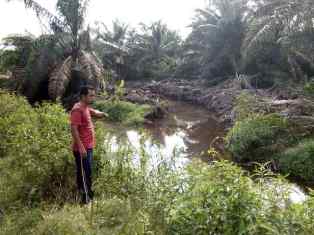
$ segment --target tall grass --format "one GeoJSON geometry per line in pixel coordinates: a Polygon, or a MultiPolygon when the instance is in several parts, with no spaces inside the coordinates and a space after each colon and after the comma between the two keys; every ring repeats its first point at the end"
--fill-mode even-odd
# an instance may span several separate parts
{"type": "Polygon", "coordinates": [[[126,125],[140,125],[144,123],[145,119],[145,115],[152,111],[152,107],[148,105],[140,105],[131,103],[126,101],[116,100],[111,100],[107,101],[99,101],[95,102],[94,107],[97,109],[107,113],[109,116],[109,120],[113,122],[120,122],[126,125]]]}

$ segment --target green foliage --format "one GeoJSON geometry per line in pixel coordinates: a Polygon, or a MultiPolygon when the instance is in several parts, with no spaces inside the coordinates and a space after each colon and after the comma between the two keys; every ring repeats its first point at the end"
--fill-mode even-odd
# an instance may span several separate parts
{"type": "Polygon", "coordinates": [[[1,182],[1,205],[8,205],[10,203],[19,201],[23,203],[31,204],[40,201],[43,197],[47,197],[55,199],[59,197],[66,197],[68,193],[74,186],[69,177],[74,170],[71,159],[70,144],[70,132],[68,122],[68,116],[60,105],[44,104],[33,109],[23,98],[16,98],[12,95],[3,94],[0,101],[5,100],[9,102],[2,106],[6,110],[0,120],[1,130],[4,142],[1,149],[2,157],[0,162],[1,168],[1,174],[5,177],[1,182]]]}
{"type": "MultiPolygon", "coordinates": [[[[184,46],[184,60],[181,67],[188,67],[192,64],[197,65],[190,70],[190,74],[194,75],[196,69],[201,77],[209,78],[218,77],[233,76],[241,71],[241,49],[243,40],[245,36],[246,22],[248,11],[247,0],[232,0],[228,1],[222,0],[217,0],[209,2],[208,6],[204,9],[198,9],[196,12],[195,17],[191,25],[192,27],[192,32],[187,39],[184,46]]],[[[181,70],[186,71],[186,69],[181,68],[181,70]]]]}
{"type": "Polygon", "coordinates": [[[242,93],[237,97],[235,106],[236,120],[238,121],[242,120],[251,116],[255,113],[254,111],[254,107],[255,109],[257,103],[253,96],[246,93],[242,93]]]}
{"type": "Polygon", "coordinates": [[[304,86],[304,90],[305,94],[312,96],[314,95],[314,81],[309,81],[311,82],[307,82],[304,86]]]}
{"type": "Polygon", "coordinates": [[[99,101],[95,102],[94,107],[97,109],[107,113],[109,116],[109,120],[115,122],[121,122],[127,125],[140,125],[144,123],[145,119],[145,115],[151,111],[151,107],[147,105],[139,105],[124,101],[114,101],[108,100],[110,101],[99,101]]]}
{"type": "Polygon", "coordinates": [[[142,146],[138,153],[127,146],[122,146],[114,151],[109,140],[105,146],[101,161],[102,168],[101,175],[99,176],[95,186],[96,192],[99,197],[105,199],[120,198],[118,199],[130,202],[130,211],[138,217],[137,223],[145,224],[145,234],[150,231],[153,234],[165,234],[169,217],[170,211],[179,192],[182,185],[182,172],[179,168],[175,170],[175,158],[165,159],[161,156],[151,156],[146,152],[142,146]]]}
{"type": "Polygon", "coordinates": [[[171,234],[246,234],[251,230],[257,219],[256,211],[261,207],[261,202],[257,194],[253,189],[253,185],[251,180],[243,175],[243,171],[237,167],[229,165],[229,163],[217,163],[209,167],[205,165],[201,164],[189,168],[188,186],[185,190],[185,192],[176,202],[176,206],[177,210],[172,214],[172,223],[170,227],[171,234]]]}
{"type": "Polygon", "coordinates": [[[80,207],[76,205],[55,206],[7,213],[0,222],[1,229],[0,234],[103,234],[200,234],[311,234],[314,227],[312,216],[314,205],[311,195],[303,204],[294,204],[289,201],[288,195],[291,185],[281,178],[269,172],[263,165],[256,170],[253,181],[244,170],[227,161],[213,162],[210,166],[206,163],[196,160],[181,168],[175,168],[175,159],[165,159],[161,157],[150,162],[151,158],[144,150],[143,145],[138,154],[128,147],[113,149],[108,135],[101,155],[100,174],[95,184],[96,198],[93,204],[85,207],[80,207]],[[12,222],[18,219],[18,223],[12,222]]]}
{"type": "Polygon", "coordinates": [[[16,64],[18,64],[19,56],[19,54],[14,50],[0,50],[0,72],[4,72],[11,71],[16,64]]]}
{"type": "Polygon", "coordinates": [[[102,23],[101,28],[98,23],[96,31],[97,37],[94,43],[97,53],[101,56],[103,63],[107,69],[111,69],[116,72],[120,79],[160,79],[170,77],[174,72],[176,68],[180,49],[181,39],[177,32],[171,29],[165,24],[160,21],[149,24],[140,24],[140,30],[132,30],[126,25],[118,21],[114,21],[112,30],[108,30],[107,26],[102,23]]]}
{"type": "Polygon", "coordinates": [[[146,234],[147,231],[145,226],[148,224],[147,215],[140,211],[139,212],[132,210],[130,200],[123,200],[116,198],[106,200],[97,201],[94,206],[95,208],[93,218],[94,229],[102,234],[106,235],[117,234],[146,234]]]}
{"type": "MultiPolygon", "coordinates": [[[[45,103],[34,108],[30,106],[24,98],[2,92],[0,95],[1,108],[0,125],[0,135],[3,142],[0,149],[1,154],[0,163],[0,172],[2,176],[0,180],[0,204],[4,207],[10,207],[20,203],[23,205],[33,205],[44,200],[56,200],[60,202],[66,199],[74,198],[74,193],[76,189],[74,178],[75,169],[71,149],[71,139],[68,119],[68,115],[60,104],[53,104],[45,103]]],[[[101,133],[97,133],[97,138],[102,138],[101,133]]]]}
{"type": "Polygon", "coordinates": [[[314,182],[314,140],[304,140],[296,146],[289,148],[282,153],[278,155],[278,164],[280,171],[293,177],[295,177],[311,183],[314,182]]]}
{"type": "Polygon", "coordinates": [[[260,114],[255,114],[243,120],[236,122],[232,129],[228,133],[226,139],[226,144],[227,148],[231,153],[236,160],[241,161],[257,161],[265,159],[268,159],[281,148],[289,141],[289,137],[288,122],[284,119],[276,114],[270,114],[266,115],[260,114]]]}
{"type": "Polygon", "coordinates": [[[0,93],[2,88],[4,90],[10,91],[14,90],[15,86],[16,86],[15,81],[11,79],[3,78],[0,77],[0,93]]]}
{"type": "Polygon", "coordinates": [[[68,25],[73,33],[76,32],[77,35],[78,31],[78,30],[82,29],[84,20],[84,17],[86,12],[87,2],[89,1],[83,0],[63,0],[57,2],[57,9],[63,18],[64,22],[68,25]]]}
{"type": "Polygon", "coordinates": [[[30,208],[26,207],[26,208],[12,210],[9,214],[5,214],[2,221],[0,216],[0,227],[1,225],[0,235],[7,235],[28,234],[33,234],[34,232],[33,228],[37,226],[37,224],[41,222],[42,218],[41,214],[42,212],[40,208],[30,208]]]}
{"type": "Polygon", "coordinates": [[[257,0],[252,1],[253,9],[253,13],[249,18],[249,27],[243,45],[243,63],[250,64],[254,59],[257,63],[257,67],[260,64],[269,65],[265,68],[261,67],[258,69],[265,74],[269,74],[269,69],[287,72],[295,79],[302,79],[304,74],[313,74],[314,63],[313,52],[313,24],[312,20],[313,14],[313,2],[305,0],[289,0],[285,1],[279,0],[268,0],[262,1],[257,0]]]}
{"type": "Polygon", "coordinates": [[[80,207],[76,206],[66,206],[59,210],[49,211],[49,213],[43,213],[43,221],[36,226],[33,233],[40,235],[67,234],[71,235],[80,234],[80,235],[87,234],[93,234],[90,226],[89,221],[85,213],[85,208],[80,207]]]}
{"type": "Polygon", "coordinates": [[[140,32],[135,34],[131,36],[130,41],[128,45],[131,50],[131,64],[130,68],[134,68],[140,78],[147,78],[160,79],[168,77],[173,73],[176,66],[176,59],[178,58],[178,54],[181,41],[181,39],[177,32],[168,28],[168,26],[160,21],[149,24],[151,25],[141,24],[140,32]]]}
{"type": "Polygon", "coordinates": [[[57,41],[54,35],[42,35],[37,38],[31,35],[15,35],[3,39],[3,44],[7,47],[4,53],[5,53],[3,57],[0,56],[0,69],[2,62],[4,68],[16,73],[15,88],[19,87],[19,91],[29,98],[31,100],[39,93],[48,93],[48,90],[45,91],[43,87],[40,87],[40,83],[47,78],[49,73],[53,67],[61,61],[64,53],[61,45],[57,41]],[[18,72],[14,71],[18,67],[18,72]]]}

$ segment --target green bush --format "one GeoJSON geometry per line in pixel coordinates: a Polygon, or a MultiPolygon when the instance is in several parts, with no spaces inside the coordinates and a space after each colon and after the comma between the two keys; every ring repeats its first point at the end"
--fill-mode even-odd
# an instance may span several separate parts
{"type": "Polygon", "coordinates": [[[139,105],[124,101],[97,101],[94,105],[95,108],[104,112],[108,113],[109,117],[109,120],[115,122],[122,122],[123,124],[130,125],[139,125],[144,123],[144,116],[149,112],[152,110],[150,106],[146,105],[139,105]]]}
{"type": "Polygon", "coordinates": [[[16,81],[15,81],[12,79],[5,79],[1,78],[1,73],[0,75],[0,89],[9,90],[14,90],[14,89],[16,86],[16,81]]]}
{"type": "Polygon", "coordinates": [[[282,153],[278,155],[278,162],[280,171],[291,176],[301,179],[308,182],[314,182],[314,140],[306,140],[293,147],[288,149],[282,153]]]}
{"type": "MultiPolygon", "coordinates": [[[[74,160],[72,154],[71,147],[71,137],[69,125],[69,117],[61,105],[45,103],[39,106],[31,107],[24,98],[10,94],[2,93],[0,95],[1,110],[0,123],[0,134],[2,141],[0,149],[1,154],[0,163],[0,203],[1,207],[10,207],[20,203],[23,205],[32,205],[43,200],[55,200],[61,203],[69,199],[73,199],[76,192],[74,160]]],[[[104,138],[97,129],[98,142],[102,143],[99,138],[104,138]]],[[[95,154],[97,159],[99,150],[96,149],[95,154]]]]}
{"type": "Polygon", "coordinates": [[[81,235],[89,234],[93,234],[91,228],[88,217],[87,218],[86,212],[87,208],[83,208],[78,206],[70,206],[66,205],[60,210],[56,209],[55,211],[42,212],[43,219],[33,230],[33,234],[44,235],[57,235],[61,234],[74,235],[78,234],[81,235]]]}
{"type": "Polygon", "coordinates": [[[258,176],[254,181],[246,175],[244,171],[238,167],[228,162],[218,162],[209,166],[203,163],[196,163],[189,166],[188,172],[187,181],[182,193],[178,195],[170,215],[168,230],[167,234],[256,234],[311,234],[314,225],[313,221],[309,222],[313,204],[313,198],[309,198],[304,204],[297,204],[291,203],[288,194],[290,187],[284,179],[274,177],[270,178],[269,173],[258,170],[258,176]]]}
{"type": "Polygon", "coordinates": [[[251,115],[255,113],[254,110],[255,105],[256,107],[256,101],[255,97],[247,93],[242,92],[236,99],[236,103],[235,108],[236,119],[239,121],[249,117],[251,115]]]}
{"type": "Polygon", "coordinates": [[[311,82],[308,82],[305,84],[303,89],[305,93],[306,94],[310,96],[313,96],[314,94],[314,81],[309,81],[311,82]]]}
{"type": "MultiPolygon", "coordinates": [[[[30,223],[27,230],[21,230],[29,232],[27,234],[46,235],[74,235],[79,234],[83,235],[90,234],[116,235],[123,234],[134,234],[145,235],[145,226],[147,221],[144,213],[133,213],[129,201],[114,198],[107,200],[96,200],[92,206],[81,207],[74,205],[66,205],[62,208],[56,208],[40,211],[40,217],[34,217],[37,223],[30,223]]],[[[2,234],[4,235],[19,234],[17,228],[23,228],[20,223],[15,226],[7,223],[3,225],[7,232],[2,234]],[[11,226],[12,227],[17,230],[12,230],[11,226]]],[[[23,219],[22,221],[27,220],[28,219],[23,219]]]]}
{"type": "Polygon", "coordinates": [[[256,114],[249,117],[241,121],[236,122],[234,126],[228,133],[226,139],[226,144],[227,148],[231,153],[236,160],[241,161],[252,161],[267,160],[283,146],[287,142],[289,142],[288,136],[288,123],[286,120],[275,114],[261,115],[263,114],[256,114]]]}
{"type": "MultiPolygon", "coordinates": [[[[123,146],[117,149],[112,147],[111,136],[103,137],[103,131],[97,133],[101,147],[96,150],[96,155],[99,162],[97,166],[97,178],[94,186],[96,193],[92,209],[88,206],[80,207],[76,205],[60,205],[71,191],[75,190],[73,162],[69,146],[68,116],[59,104],[45,104],[34,108],[30,107],[24,99],[6,94],[1,94],[0,101],[5,100],[0,122],[1,126],[0,132],[8,143],[1,150],[4,154],[0,160],[0,235],[19,234],[156,234],[298,234],[312,234],[314,227],[313,217],[314,209],[314,197],[310,195],[303,204],[292,204],[288,197],[290,185],[280,177],[275,176],[263,168],[255,174],[254,180],[242,169],[227,161],[214,162],[210,165],[196,160],[180,168],[175,165],[175,157],[168,159],[152,156],[145,152],[144,146],[136,152],[128,146],[123,146]],[[4,123],[13,125],[4,131],[4,123]],[[23,115],[23,110],[27,112],[28,119],[23,115]],[[25,118],[22,123],[18,122],[21,118],[25,118]],[[53,200],[43,201],[47,197],[53,200]],[[29,203],[32,207],[25,207],[29,203]]],[[[245,122],[256,121],[253,127],[268,126],[266,128],[286,126],[285,121],[276,116],[256,116],[245,122]]],[[[264,139],[272,133],[269,129],[266,135],[261,135],[264,139]]],[[[253,133],[261,134],[252,127],[253,133]]],[[[313,151],[309,147],[308,156],[313,151]]]]}
{"type": "Polygon", "coordinates": [[[117,198],[113,198],[108,200],[103,200],[97,201],[94,205],[94,209],[92,217],[92,222],[94,225],[94,229],[100,234],[108,235],[119,234],[141,234],[143,235],[148,233],[146,226],[148,223],[147,215],[144,212],[140,211],[133,210],[131,204],[129,200],[122,200],[117,198]]]}
{"type": "MultiPolygon", "coordinates": [[[[130,191],[129,196],[118,194],[122,191],[127,193],[127,187],[122,187],[120,191],[112,191],[111,196],[104,192],[109,189],[104,178],[108,180],[108,185],[120,178],[124,181],[128,180],[120,175],[125,173],[118,168],[127,169],[121,160],[115,161],[116,155],[105,161],[115,169],[116,174],[109,174],[98,181],[98,196],[92,205],[81,207],[74,205],[66,205],[62,208],[50,206],[51,209],[36,210],[8,215],[4,216],[4,222],[0,223],[1,229],[0,234],[86,234],[137,234],[141,235],[148,234],[234,234],[312,234],[314,226],[312,217],[314,210],[314,200],[311,196],[302,204],[292,204],[287,196],[290,185],[284,180],[277,178],[268,172],[258,172],[254,181],[240,168],[226,161],[214,163],[210,165],[200,161],[194,161],[182,170],[180,177],[177,177],[178,169],[174,171],[170,163],[162,162],[155,168],[146,168],[142,165],[133,165],[128,174],[132,177],[131,171],[136,175],[143,175],[145,185],[140,177],[135,177],[129,182],[140,191],[145,191],[141,195],[130,191]],[[110,164],[108,160],[119,164],[110,164]],[[101,191],[101,185],[104,185],[104,191],[101,191]],[[18,219],[17,215],[26,216],[18,219]],[[14,223],[15,218],[20,222],[14,223]],[[136,196],[140,203],[136,202],[136,196]]],[[[110,168],[103,168],[104,172],[110,168]]]]}
{"type": "Polygon", "coordinates": [[[170,228],[171,234],[247,234],[253,227],[256,222],[258,214],[256,213],[261,207],[261,200],[254,188],[253,182],[249,178],[244,176],[241,169],[227,163],[221,162],[209,167],[202,163],[197,165],[193,165],[189,169],[189,177],[187,187],[184,194],[176,200],[176,209],[172,215],[170,228]]]}
{"type": "MultiPolygon", "coordinates": [[[[30,204],[37,202],[44,198],[51,198],[56,199],[60,197],[66,198],[69,192],[73,191],[75,185],[71,177],[74,176],[74,167],[70,149],[70,132],[68,122],[68,116],[60,105],[48,104],[44,104],[35,108],[31,107],[23,101],[16,108],[17,112],[8,113],[0,118],[0,127],[6,127],[4,135],[5,143],[2,150],[3,158],[0,162],[1,175],[5,178],[1,180],[0,199],[2,205],[20,201],[20,202],[30,204]]],[[[18,105],[19,97],[16,101],[12,95],[12,102],[18,105]]]]}
{"type": "Polygon", "coordinates": [[[10,214],[6,214],[3,219],[2,221],[0,216],[0,235],[7,235],[28,234],[34,234],[34,227],[36,227],[38,223],[42,221],[42,213],[41,209],[37,208],[26,208],[18,209],[17,211],[16,207],[10,214]]]}
{"type": "Polygon", "coordinates": [[[101,159],[101,173],[95,185],[96,195],[101,198],[106,199],[117,198],[131,202],[132,214],[142,215],[145,220],[146,227],[145,231],[155,231],[155,234],[164,234],[167,229],[167,222],[169,213],[173,205],[182,183],[182,171],[178,171],[174,170],[174,159],[166,159],[154,157],[155,165],[151,165],[150,157],[143,148],[137,154],[128,147],[121,147],[115,151],[111,151],[110,141],[105,149],[101,159]]]}

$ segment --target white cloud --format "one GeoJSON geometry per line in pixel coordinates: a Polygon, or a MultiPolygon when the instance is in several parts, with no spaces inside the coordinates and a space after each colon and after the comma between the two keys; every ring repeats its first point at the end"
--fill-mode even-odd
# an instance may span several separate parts
{"type": "MultiPolygon", "coordinates": [[[[141,22],[147,23],[158,20],[162,20],[163,22],[168,24],[170,28],[175,29],[185,35],[190,31],[186,27],[190,23],[196,8],[202,8],[207,0],[134,0],[130,1],[126,0],[91,0],[90,3],[87,18],[87,23],[93,24],[96,21],[101,21],[109,25],[114,19],[118,19],[134,27],[141,22]]],[[[30,32],[37,35],[42,32],[40,25],[34,14],[31,10],[25,10],[22,1],[12,0],[9,4],[4,0],[0,0],[0,39],[9,34],[30,32]]],[[[54,11],[56,0],[36,0],[51,11],[54,11]]]]}

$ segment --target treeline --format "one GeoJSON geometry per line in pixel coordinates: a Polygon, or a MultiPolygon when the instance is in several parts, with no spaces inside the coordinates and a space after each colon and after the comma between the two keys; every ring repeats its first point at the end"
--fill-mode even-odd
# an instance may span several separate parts
{"type": "Polygon", "coordinates": [[[0,70],[4,71],[9,70],[14,71],[17,67],[25,69],[28,81],[32,81],[26,86],[37,86],[55,70],[60,69],[61,65],[69,56],[73,59],[78,57],[80,51],[90,51],[95,53],[101,61],[106,73],[106,79],[114,78],[130,80],[139,79],[161,79],[174,77],[192,79],[200,78],[221,80],[243,74],[249,77],[254,77],[255,85],[262,87],[273,85],[275,79],[291,79],[295,82],[310,78],[314,75],[314,27],[313,23],[314,9],[313,0],[211,0],[204,9],[197,9],[190,26],[192,30],[186,39],[182,39],[179,34],[160,21],[149,24],[142,24],[136,28],[118,20],[114,21],[111,27],[102,23],[98,23],[90,27],[84,27],[84,11],[86,7],[83,1],[69,1],[69,6],[58,2],[57,7],[60,18],[50,15],[34,1],[28,0],[26,6],[35,10],[36,14],[46,19],[46,24],[50,30],[47,34],[36,38],[30,35],[24,36],[11,36],[2,40],[7,49],[1,51],[0,64],[0,70]]]}

